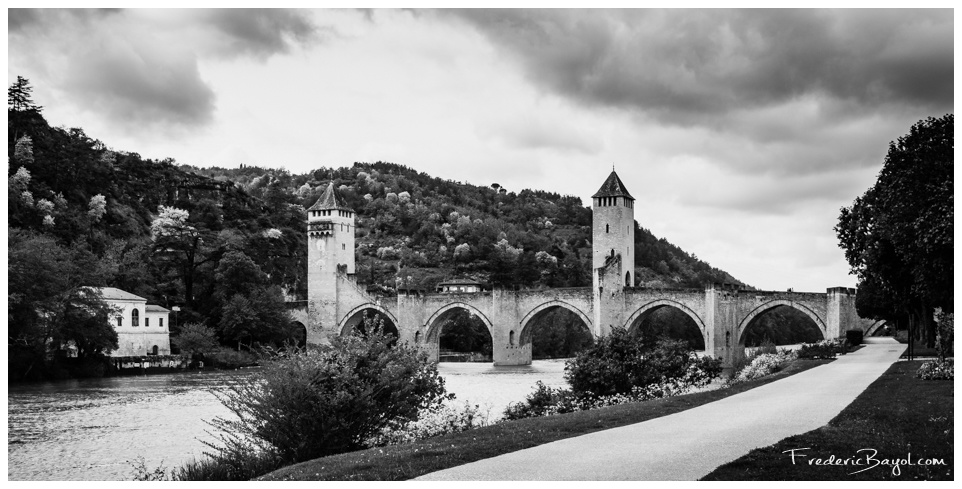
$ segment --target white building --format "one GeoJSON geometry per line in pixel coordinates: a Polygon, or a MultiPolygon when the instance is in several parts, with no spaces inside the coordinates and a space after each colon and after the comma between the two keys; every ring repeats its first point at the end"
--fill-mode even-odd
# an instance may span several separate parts
{"type": "Polygon", "coordinates": [[[101,293],[106,303],[118,311],[111,321],[118,335],[118,349],[111,352],[111,356],[170,355],[169,328],[169,310],[160,306],[146,304],[146,299],[114,287],[103,287],[98,289],[101,293]]]}

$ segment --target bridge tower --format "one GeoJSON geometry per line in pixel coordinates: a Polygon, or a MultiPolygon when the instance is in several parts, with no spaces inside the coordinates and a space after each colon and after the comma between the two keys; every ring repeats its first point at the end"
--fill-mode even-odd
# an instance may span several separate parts
{"type": "Polygon", "coordinates": [[[606,335],[612,326],[621,326],[624,322],[624,287],[633,287],[635,282],[634,217],[633,212],[635,199],[630,195],[625,186],[613,169],[599,190],[592,197],[593,259],[592,274],[594,325],[596,335],[606,335]]]}
{"type": "Polygon", "coordinates": [[[326,343],[329,336],[338,334],[337,328],[338,302],[338,276],[342,275],[352,279],[355,272],[355,218],[354,211],[345,205],[343,199],[336,193],[333,180],[316,203],[307,209],[308,219],[307,227],[308,241],[308,313],[309,323],[307,327],[308,343],[326,343]]]}

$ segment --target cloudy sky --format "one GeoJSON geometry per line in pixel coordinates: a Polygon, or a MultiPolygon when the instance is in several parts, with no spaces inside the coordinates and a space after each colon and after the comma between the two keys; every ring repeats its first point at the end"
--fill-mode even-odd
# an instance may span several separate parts
{"type": "Polygon", "coordinates": [[[515,192],[528,187],[581,196],[586,204],[614,166],[636,201],[635,216],[640,225],[743,281],[762,289],[822,291],[828,286],[855,286],[832,229],[840,210],[874,183],[889,142],[906,133],[917,120],[953,112],[953,14],[951,10],[727,11],[687,10],[455,10],[451,11],[351,10],[14,10],[8,10],[8,85],[19,75],[32,80],[35,98],[52,124],[80,128],[116,149],[196,165],[283,167],[294,173],[364,161],[391,161],[440,177],[484,185],[496,182],[515,192]]]}

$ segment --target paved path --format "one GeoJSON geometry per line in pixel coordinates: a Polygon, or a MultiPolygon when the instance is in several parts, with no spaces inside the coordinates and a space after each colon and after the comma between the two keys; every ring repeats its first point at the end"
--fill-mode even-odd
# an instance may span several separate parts
{"type": "Polygon", "coordinates": [[[825,425],[896,361],[906,347],[889,338],[866,338],[872,342],[858,351],[841,357],[833,362],[727,398],[678,413],[644,422],[557,441],[425,475],[420,480],[697,480],[721,465],[738,458],[755,448],[771,445],[789,436],[806,432],[825,425]]]}

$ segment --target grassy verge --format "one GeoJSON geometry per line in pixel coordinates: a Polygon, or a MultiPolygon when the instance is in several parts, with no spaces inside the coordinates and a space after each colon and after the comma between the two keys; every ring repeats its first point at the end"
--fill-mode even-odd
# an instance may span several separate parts
{"type": "Polygon", "coordinates": [[[795,362],[782,371],[767,377],[739,384],[729,388],[638,403],[620,405],[587,411],[507,422],[465,432],[433,438],[414,443],[365,450],[316,459],[287,467],[266,475],[258,480],[406,480],[428,473],[575,436],[636,423],[679,412],[734,395],[826,363],[832,360],[805,360],[795,362]]]}
{"type": "Polygon", "coordinates": [[[896,363],[825,427],[787,438],[774,445],[754,450],[741,458],[719,467],[702,480],[952,480],[954,445],[953,441],[954,387],[951,381],[920,380],[914,377],[922,361],[901,361],[896,363]],[[921,459],[942,459],[946,465],[919,466],[904,463],[910,454],[915,465],[921,459]],[[848,465],[817,465],[808,463],[819,458],[827,462],[832,455],[837,460],[851,459],[848,465]],[[878,450],[871,461],[867,459],[871,452],[857,452],[861,449],[878,450]],[[794,448],[796,456],[794,465],[790,453],[794,448]],[[896,459],[901,459],[900,467],[895,470],[896,459]],[[851,473],[874,466],[860,473],[851,473]],[[863,465],[852,465],[854,460],[863,465]],[[883,465],[886,459],[892,465],[883,465]]]}

